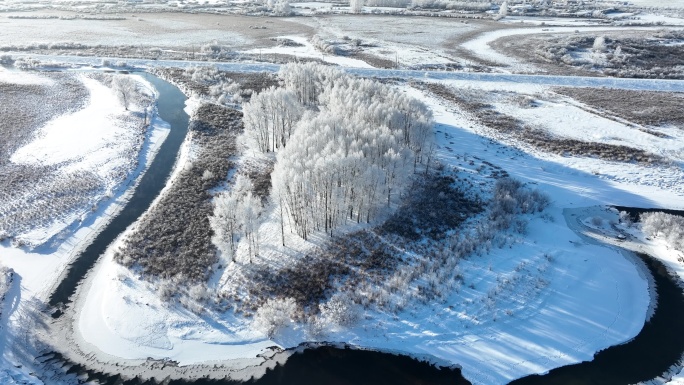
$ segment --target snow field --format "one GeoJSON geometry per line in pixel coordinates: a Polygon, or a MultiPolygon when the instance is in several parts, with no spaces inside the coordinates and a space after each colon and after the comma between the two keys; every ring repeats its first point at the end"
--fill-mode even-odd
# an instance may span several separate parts
{"type": "MultiPolygon", "coordinates": [[[[577,139],[583,141],[622,145],[644,150],[650,153],[658,155],[676,162],[684,160],[684,147],[681,143],[684,138],[684,133],[678,127],[670,126],[658,127],[658,131],[667,137],[656,136],[639,129],[644,127],[616,118],[611,119],[607,116],[602,116],[590,107],[577,102],[569,98],[556,98],[546,92],[539,95],[532,95],[535,107],[521,106],[512,98],[501,97],[491,101],[497,110],[505,114],[510,115],[530,125],[541,129],[557,137],[577,139]]],[[[496,94],[489,95],[496,98],[496,94]]]]}
{"type": "MultiPolygon", "coordinates": [[[[464,367],[464,374],[475,383],[496,384],[531,373],[546,371],[559,365],[590,359],[597,350],[628,340],[641,329],[649,301],[647,284],[634,266],[612,249],[594,245],[580,238],[565,225],[560,209],[583,205],[613,203],[640,205],[655,204],[684,207],[679,174],[666,170],[592,160],[558,157],[527,149],[527,154],[498,143],[462,113],[441,105],[439,101],[419,94],[421,98],[429,101],[437,115],[441,160],[451,166],[472,171],[454,157],[454,152],[496,163],[516,177],[538,185],[553,195],[555,203],[546,219],[533,218],[525,239],[482,256],[474,256],[460,262],[459,269],[465,280],[454,293],[435,304],[411,304],[400,314],[368,312],[355,328],[328,331],[326,339],[429,358],[443,365],[458,364],[464,367]]],[[[293,325],[273,341],[254,331],[248,320],[222,314],[194,315],[177,306],[161,304],[154,290],[105,257],[91,276],[97,281],[84,303],[78,321],[85,343],[114,356],[134,359],[148,357],[171,358],[185,364],[254,356],[270,345],[293,346],[309,338],[302,325],[293,325]]],[[[496,107],[553,129],[578,122],[578,131],[569,134],[593,140],[618,141],[669,151],[668,142],[632,134],[625,125],[610,123],[570,103],[551,100],[541,102],[544,114],[521,109],[502,103],[496,107]],[[598,124],[602,130],[598,137],[593,137],[592,124],[598,124]]],[[[262,228],[266,244],[279,245],[277,223],[262,228]]],[[[306,45],[303,53],[316,54],[306,45]]]]}
{"type": "MultiPolygon", "coordinates": [[[[55,283],[73,258],[91,242],[94,237],[123,206],[128,197],[137,178],[149,164],[168,134],[168,125],[156,117],[155,107],[134,106],[139,111],[143,108],[147,108],[151,126],[144,135],[142,146],[128,161],[134,163],[129,172],[119,183],[111,189],[111,195],[98,204],[97,208],[87,213],[78,224],[62,229],[63,239],[55,248],[47,251],[13,247],[6,242],[0,244],[1,262],[14,270],[22,287],[16,293],[22,299],[9,315],[5,333],[11,347],[11,340],[18,346],[31,341],[18,341],[28,335],[24,329],[31,328],[31,322],[35,304],[46,300],[55,283]]],[[[87,80],[86,84],[95,89],[90,105],[78,112],[84,120],[70,121],[68,116],[59,117],[45,126],[55,130],[66,130],[72,132],[71,141],[63,144],[71,149],[71,153],[62,153],[62,157],[71,156],[74,160],[69,166],[91,167],[101,169],[108,161],[98,156],[92,157],[86,152],[79,154],[80,150],[93,150],[99,145],[107,147],[108,142],[87,131],[101,132],[103,137],[119,145],[126,145],[126,141],[116,142],[125,138],[125,131],[133,127],[132,138],[139,134],[137,124],[130,125],[127,120],[120,119],[123,109],[110,91],[97,82],[93,83],[87,80]],[[53,124],[64,119],[71,124],[67,126],[53,124]],[[110,119],[104,123],[96,114],[102,114],[110,119]],[[91,140],[79,142],[82,131],[87,133],[83,137],[91,140]],[[84,115],[84,110],[94,115],[84,115]],[[97,121],[98,126],[91,125],[97,121]]],[[[144,87],[151,97],[156,92],[149,83],[136,76],[137,81],[144,87]]],[[[18,371],[1,373],[17,379],[28,377],[18,371]]],[[[12,349],[5,349],[3,360],[15,361],[12,349]]],[[[50,145],[39,138],[27,146],[43,143],[45,149],[50,145]]],[[[36,229],[36,234],[42,239],[47,237],[44,229],[42,234],[36,229]]],[[[116,162],[121,154],[115,154],[111,162],[116,162]]],[[[51,161],[48,155],[44,160],[51,161]]]]}
{"type": "Polygon", "coordinates": [[[58,117],[40,129],[40,133],[34,141],[16,151],[10,159],[13,163],[26,164],[51,165],[65,163],[69,163],[73,169],[88,168],[98,170],[103,166],[109,166],[107,161],[119,152],[122,152],[122,148],[111,148],[106,144],[124,147],[128,144],[124,141],[117,143],[115,139],[124,136],[124,140],[131,141],[123,135],[132,135],[131,127],[120,127],[110,121],[121,117],[123,107],[114,93],[103,84],[93,79],[82,77],[82,81],[90,91],[91,103],[85,108],[75,113],[58,117]]]}
{"type": "Polygon", "coordinates": [[[289,35],[279,37],[281,39],[287,39],[292,41],[301,45],[296,47],[280,46],[265,48],[255,48],[250,50],[242,51],[242,53],[254,55],[261,55],[278,54],[291,55],[303,58],[313,58],[321,60],[325,62],[342,66],[360,68],[374,68],[362,60],[328,54],[322,52],[317,50],[305,36],[295,36],[289,35]]]}
{"type": "MultiPolygon", "coordinates": [[[[684,208],[683,194],[663,184],[643,185],[654,174],[664,172],[659,168],[641,168],[622,163],[568,158],[512,148],[487,136],[487,131],[473,123],[465,114],[428,95],[407,87],[406,92],[428,103],[435,115],[439,158],[446,165],[471,174],[477,182],[478,168],[467,162],[485,160],[502,167],[513,176],[534,185],[550,194],[554,202],[544,218],[531,218],[526,237],[519,236],[502,248],[492,247],[490,252],[461,259],[454,274],[463,278],[454,281],[452,289],[433,303],[409,302],[395,313],[369,309],[364,311],[358,324],[350,328],[329,328],[322,336],[327,341],[344,341],[358,346],[428,358],[440,365],[462,365],[464,375],[475,384],[503,384],[528,374],[544,372],[559,366],[591,359],[595,352],[629,340],[639,332],[647,316],[650,302],[648,281],[634,264],[614,249],[578,236],[562,214],[563,208],[612,203],[637,206],[659,204],[684,208]],[[600,168],[601,175],[592,174],[591,168],[600,168]]],[[[154,289],[105,258],[93,280],[103,283],[85,301],[79,317],[83,338],[106,353],[125,358],[170,358],[186,365],[208,359],[203,352],[211,352],[211,360],[246,358],[268,345],[290,347],[312,339],[305,325],[292,324],[270,340],[253,329],[249,319],[211,312],[199,317],[176,306],[159,303],[154,289]],[[107,331],[97,333],[89,325],[96,324],[107,325],[107,331]]],[[[287,240],[288,248],[280,246],[280,230],[277,220],[260,228],[261,256],[253,262],[287,266],[293,257],[283,257],[283,250],[309,250],[324,238],[313,237],[306,243],[291,235],[287,240]]],[[[229,265],[216,287],[224,286],[228,278],[237,280],[246,252],[244,243],[239,246],[237,263],[229,265]]],[[[547,123],[553,122],[569,109],[590,123],[603,119],[571,105],[547,114],[547,123]]],[[[627,126],[605,123],[612,133],[630,139],[627,126]]],[[[506,89],[523,89],[523,85],[506,85],[506,89]]],[[[487,83],[484,87],[495,88],[495,83],[487,83]]]]}
{"type": "MultiPolygon", "coordinates": [[[[59,234],[58,242],[69,234],[61,233],[77,222],[86,220],[92,212],[96,211],[103,199],[111,198],[124,183],[130,182],[131,173],[135,170],[139,155],[147,134],[143,125],[143,113],[152,115],[153,111],[146,106],[131,106],[131,111],[126,111],[112,90],[96,79],[81,75],[80,79],[89,91],[89,103],[84,108],[73,113],[59,116],[38,129],[33,140],[15,151],[9,159],[13,164],[42,168],[51,168],[51,173],[41,180],[42,184],[26,191],[18,191],[16,196],[0,206],[20,207],[31,201],[36,208],[23,208],[29,210],[41,209],[43,216],[50,212],[50,218],[41,217],[41,213],[36,213],[34,220],[26,225],[20,234],[13,234],[17,242],[34,247],[41,246],[59,234]]],[[[151,96],[153,91],[148,84],[145,93],[151,96]]]]}
{"type": "Polygon", "coordinates": [[[36,74],[18,71],[10,71],[4,67],[0,66],[0,83],[20,84],[25,85],[30,85],[34,84],[41,85],[50,85],[54,83],[52,79],[36,74]]]}
{"type": "MultiPolygon", "coordinates": [[[[632,163],[605,161],[599,159],[582,157],[568,157],[545,153],[521,143],[512,142],[499,138],[498,134],[478,124],[474,118],[467,113],[430,95],[425,95],[417,90],[408,87],[407,91],[430,105],[437,120],[437,138],[441,145],[439,151],[449,157],[458,152],[458,148],[465,148],[468,155],[478,156],[502,167],[514,177],[544,185],[545,189],[562,208],[569,204],[587,206],[604,204],[624,205],[638,207],[666,207],[674,209],[684,207],[684,191],[681,184],[682,172],[677,166],[646,166],[632,163]],[[460,143],[470,143],[476,146],[458,146],[460,143]],[[569,190],[578,195],[568,194],[569,190]]],[[[535,112],[529,112],[538,115],[537,124],[549,130],[556,130],[566,136],[577,136],[594,142],[592,124],[608,126],[631,146],[669,155],[676,162],[681,156],[677,140],[661,142],[654,137],[643,136],[632,127],[622,124],[612,124],[602,117],[573,109],[574,103],[557,111],[548,107],[546,115],[535,112]],[[570,127],[557,125],[557,121],[567,122],[566,107],[582,117],[570,127]],[[665,150],[658,149],[662,142],[665,150]],[[586,128],[575,130],[577,126],[586,128]]],[[[531,95],[535,100],[555,98],[544,86],[527,86],[523,84],[491,83],[487,84],[467,81],[445,81],[447,85],[455,89],[476,90],[485,90],[494,94],[501,91],[531,95]]],[[[507,105],[507,110],[528,111],[529,110],[507,105]]],[[[671,127],[659,128],[670,133],[671,127]]],[[[677,137],[682,134],[673,132],[677,137]]]]}
{"type": "Polygon", "coordinates": [[[477,56],[482,59],[507,66],[504,72],[536,72],[535,68],[531,65],[523,63],[519,60],[498,52],[488,44],[500,38],[511,36],[522,36],[532,34],[550,34],[582,32],[591,32],[614,31],[627,30],[631,31],[640,30],[657,30],[657,27],[604,27],[578,26],[576,27],[521,28],[519,29],[502,29],[486,32],[478,35],[474,38],[462,43],[461,47],[471,51],[477,56]]]}

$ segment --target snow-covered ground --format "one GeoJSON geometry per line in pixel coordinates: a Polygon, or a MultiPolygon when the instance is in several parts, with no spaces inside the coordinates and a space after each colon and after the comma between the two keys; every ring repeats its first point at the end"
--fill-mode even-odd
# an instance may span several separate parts
{"type": "Polygon", "coordinates": [[[684,7],[684,3],[680,0],[629,0],[629,3],[639,6],[652,7],[680,8],[684,7]]]}
{"type": "MultiPolygon", "coordinates": [[[[4,338],[17,342],[25,334],[26,318],[36,311],[35,304],[44,302],[70,261],[88,245],[94,237],[123,206],[130,195],[138,177],[149,164],[169,132],[168,125],[156,117],[156,109],[152,106],[130,106],[131,110],[147,109],[150,119],[150,127],[141,133],[138,125],[131,126],[121,118],[128,114],[111,89],[92,79],[84,77],[84,81],[91,93],[90,102],[85,108],[72,114],[60,116],[42,127],[40,136],[16,152],[12,159],[17,162],[60,163],[71,169],[81,168],[105,175],[120,167],[122,162],[133,162],[130,173],[113,185],[107,198],[99,197],[98,207],[78,215],[82,220],[69,228],[63,239],[55,249],[32,251],[28,249],[13,247],[7,242],[0,244],[0,263],[15,270],[21,289],[16,294],[20,299],[8,315],[4,338]],[[129,139],[140,135],[145,137],[139,152],[126,157],[135,148],[129,139]]],[[[39,75],[14,72],[5,77],[10,80],[35,81],[39,75]]],[[[35,239],[47,239],[54,229],[37,228],[34,232],[35,239]]],[[[134,77],[152,96],[156,92],[152,86],[139,76],[134,77]]],[[[13,362],[13,349],[5,349],[3,358],[13,362]]],[[[68,221],[61,224],[60,231],[69,225],[68,221]]]]}
{"type": "MultiPolygon", "coordinates": [[[[552,195],[556,203],[562,207],[570,206],[617,205],[640,207],[659,207],[677,209],[684,207],[684,193],[680,187],[681,173],[678,167],[648,167],[630,163],[605,161],[592,158],[569,157],[544,153],[524,147],[525,155],[507,143],[494,143],[483,138],[497,136],[472,121],[472,116],[430,96],[422,96],[418,91],[412,90],[415,95],[421,98],[432,106],[438,123],[445,119],[449,122],[446,126],[460,128],[454,132],[437,133],[444,139],[442,152],[457,152],[463,142],[475,143],[475,147],[465,146],[468,154],[475,153],[506,170],[512,175],[542,185],[552,195]],[[469,132],[481,140],[469,140],[464,132],[469,132]],[[567,195],[566,189],[573,193],[567,195]]],[[[544,116],[539,116],[536,122],[549,130],[558,132],[565,136],[572,136],[589,141],[596,140],[595,131],[581,128],[593,124],[598,128],[612,127],[631,146],[667,154],[667,150],[658,150],[658,146],[663,145],[676,149],[681,145],[674,139],[672,143],[652,145],[651,138],[634,133],[635,129],[626,125],[613,125],[601,116],[580,112],[582,119],[572,120],[572,126],[559,126],[558,121],[563,122],[568,118],[564,107],[556,111],[550,107],[544,116]]],[[[458,89],[483,88],[494,93],[498,91],[518,92],[525,95],[545,95],[549,90],[543,86],[532,86],[515,82],[480,84],[469,81],[450,81],[445,84],[458,89]]],[[[679,151],[674,151],[675,161],[682,155],[679,151]]],[[[511,105],[506,106],[512,110],[517,108],[511,105]]],[[[570,103],[567,108],[573,108],[574,103],[570,103]]]]}
{"type": "Polygon", "coordinates": [[[256,48],[242,52],[254,55],[261,55],[278,54],[291,55],[300,58],[313,58],[321,60],[325,62],[342,66],[361,68],[371,68],[373,67],[361,60],[342,56],[330,55],[316,49],[306,37],[302,36],[282,36],[278,38],[290,40],[300,45],[295,47],[281,46],[266,48],[256,48]]]}
{"type": "Polygon", "coordinates": [[[662,156],[676,162],[684,161],[684,133],[679,127],[673,126],[658,127],[658,132],[666,136],[657,136],[650,133],[644,127],[613,117],[602,116],[589,106],[583,105],[569,98],[555,98],[547,91],[543,91],[539,94],[529,96],[534,99],[535,107],[522,106],[509,98],[502,97],[492,102],[496,110],[519,119],[529,125],[540,129],[551,134],[556,137],[577,139],[583,141],[621,145],[644,150],[650,153],[662,156]]]}
{"type": "Polygon", "coordinates": [[[324,39],[340,40],[345,38],[352,39],[359,39],[362,44],[362,53],[370,55],[393,63],[398,62],[400,67],[405,67],[429,64],[441,64],[459,62],[459,59],[450,54],[448,48],[463,36],[484,27],[480,23],[455,20],[444,20],[440,18],[414,18],[365,15],[361,17],[335,17],[325,16],[293,19],[300,23],[315,28],[317,34],[324,39]]]}
{"type": "MultiPolygon", "coordinates": [[[[588,240],[564,213],[565,209],[611,204],[684,209],[681,172],[674,168],[650,167],[591,159],[558,156],[528,149],[523,152],[497,140],[465,112],[410,87],[405,91],[426,102],[435,113],[439,160],[446,164],[470,173],[466,159],[485,160],[503,168],[514,177],[536,186],[552,196],[553,202],[545,218],[533,218],[526,237],[508,247],[463,260],[461,268],[466,283],[442,302],[423,305],[413,304],[397,316],[369,311],[354,328],[329,330],[324,339],[425,358],[442,365],[461,365],[465,376],[475,384],[501,384],[531,373],[540,373],[562,365],[590,359],[596,351],[627,341],[639,332],[649,312],[648,280],[639,265],[606,244],[606,239],[588,240]]],[[[155,289],[112,261],[111,249],[91,272],[76,305],[74,341],[85,356],[91,353],[112,365],[126,359],[169,358],[184,364],[230,360],[246,365],[270,346],[292,347],[310,339],[303,325],[294,325],[272,340],[254,330],[249,320],[215,313],[198,315],[160,301],[155,289]]],[[[648,136],[625,124],[603,118],[567,99],[543,98],[535,109],[524,109],[501,101],[496,108],[560,135],[609,143],[625,143],[681,161],[681,134],[673,128],[665,128],[674,140],[648,136]],[[572,125],[574,131],[560,129],[572,125]]],[[[51,256],[23,253],[9,254],[8,263],[22,276],[23,298],[38,298],[49,292],[44,283],[55,281],[64,266],[119,206],[125,196],[123,190],[108,207],[99,207],[91,226],[80,228],[51,256]]],[[[450,80],[446,85],[546,95],[546,86],[526,83],[524,78],[512,77],[498,81],[450,80]]],[[[487,44],[499,37],[515,34],[561,32],[558,27],[550,30],[525,29],[483,34],[463,46],[485,59],[510,64],[512,60],[492,50],[487,44]]],[[[275,48],[268,52],[322,56],[301,34],[296,37],[305,47],[275,48]]],[[[150,154],[163,139],[163,130],[154,130],[147,149],[150,154]]],[[[353,59],[324,56],[344,66],[357,66],[353,59]]],[[[670,257],[655,244],[649,251],[666,262],[670,257]]],[[[595,214],[596,209],[586,211],[587,218],[595,214]]],[[[178,168],[191,156],[181,157],[178,168]]],[[[523,62],[511,67],[525,70],[523,62]]],[[[604,29],[583,27],[583,31],[604,29]]],[[[575,26],[561,31],[574,32],[575,26]]],[[[391,59],[393,52],[383,53],[391,59]]]]}
{"type": "Polygon", "coordinates": [[[501,38],[511,36],[521,36],[533,34],[549,34],[587,32],[616,31],[625,30],[633,31],[638,30],[648,30],[653,31],[659,29],[655,27],[604,27],[588,26],[566,27],[559,27],[528,28],[512,29],[501,29],[483,33],[461,44],[462,47],[471,51],[479,58],[496,63],[507,66],[507,71],[516,72],[535,72],[535,68],[529,64],[524,63],[518,60],[499,52],[492,48],[489,44],[494,41],[501,38]]]}
{"type": "MultiPolygon", "coordinates": [[[[678,179],[656,178],[670,171],[602,160],[570,158],[534,152],[526,153],[489,139],[487,131],[473,122],[471,117],[438,99],[407,87],[407,92],[427,103],[435,113],[439,158],[448,165],[467,171],[467,159],[483,159],[502,167],[514,177],[534,185],[551,195],[553,202],[546,218],[533,218],[526,236],[509,247],[463,260],[460,267],[465,283],[439,303],[410,304],[397,315],[367,311],[357,325],[349,329],[330,329],[325,334],[325,341],[344,341],[354,345],[426,358],[438,364],[462,366],[464,376],[476,384],[503,384],[528,374],[544,372],[559,366],[591,359],[595,352],[629,340],[639,332],[649,312],[649,279],[638,263],[605,244],[580,236],[562,213],[567,208],[612,204],[684,208],[684,192],[674,187],[678,179]]],[[[149,357],[173,359],[182,364],[252,357],[269,345],[291,347],[311,339],[304,325],[294,325],[271,340],[254,330],[249,320],[230,315],[210,313],[199,316],[160,302],[154,289],[114,263],[108,254],[89,278],[96,283],[77,307],[76,320],[84,354],[101,351],[108,355],[132,359],[149,357]]],[[[547,104],[545,112],[533,116],[537,123],[555,127],[570,111],[581,125],[575,134],[587,139],[596,139],[588,127],[595,123],[633,145],[659,147],[644,138],[630,136],[631,129],[594,115],[569,103],[558,105],[547,104]]],[[[523,91],[545,91],[544,87],[513,83],[453,82],[449,85],[523,91]]],[[[274,230],[262,229],[265,240],[274,230]]]]}
{"type": "MultiPolygon", "coordinates": [[[[111,90],[96,80],[83,77],[82,81],[89,90],[91,103],[83,109],[72,114],[62,115],[40,128],[34,140],[16,151],[9,159],[14,164],[37,166],[52,166],[59,165],[59,172],[67,174],[82,172],[93,173],[98,180],[105,181],[107,189],[113,189],[120,181],[116,178],[119,169],[126,170],[130,165],[130,156],[126,156],[128,151],[134,151],[136,136],[136,121],[127,122],[122,119],[128,117],[112,107],[120,104],[111,90]]],[[[87,214],[91,207],[83,207],[78,210],[45,225],[39,225],[27,232],[19,235],[22,242],[32,245],[41,245],[75,221],[87,214]]],[[[20,199],[27,199],[35,192],[31,191],[20,199]]]]}
{"type": "MultiPolygon", "coordinates": [[[[51,218],[43,218],[39,213],[36,219],[10,234],[18,243],[35,247],[41,246],[77,222],[83,222],[91,217],[91,212],[98,210],[98,204],[104,199],[111,198],[121,186],[131,181],[131,175],[138,161],[138,154],[146,135],[143,114],[153,114],[153,109],[148,106],[131,106],[130,111],[125,109],[113,90],[100,81],[81,74],[78,78],[87,89],[89,101],[85,107],[75,112],[58,116],[37,130],[32,140],[15,151],[8,159],[12,164],[40,168],[49,168],[51,176],[39,177],[44,185],[24,191],[15,191],[6,202],[0,203],[1,212],[13,215],[12,207],[18,206],[26,210],[25,202],[35,202],[50,210],[51,218]],[[79,196],[70,199],[67,192],[60,192],[68,197],[56,196],[52,203],[43,203],[43,194],[49,194],[51,189],[65,189],[59,186],[61,179],[69,180],[74,191],[79,191],[79,196]]],[[[26,76],[21,72],[10,73],[21,82],[36,81],[39,75],[30,74],[26,76]]],[[[141,92],[152,95],[152,87],[137,76],[133,76],[146,89],[141,92]]],[[[31,219],[20,219],[26,222],[31,219]]]]}

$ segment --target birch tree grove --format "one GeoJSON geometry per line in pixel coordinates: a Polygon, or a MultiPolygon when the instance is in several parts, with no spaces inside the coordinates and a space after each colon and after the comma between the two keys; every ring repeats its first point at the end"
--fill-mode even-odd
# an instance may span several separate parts
{"type": "Polygon", "coordinates": [[[298,79],[299,100],[311,110],[296,125],[287,144],[278,151],[276,164],[272,176],[272,202],[282,202],[286,219],[298,235],[305,239],[314,231],[323,231],[332,235],[334,229],[348,221],[371,222],[383,206],[389,206],[394,195],[400,194],[418,162],[422,160],[422,152],[431,138],[432,117],[428,107],[395,89],[372,80],[359,79],[330,68],[313,64],[294,66],[285,66],[280,75],[285,79],[298,79]]]}
{"type": "Polygon", "coordinates": [[[243,105],[244,120],[245,128],[255,141],[260,151],[265,152],[275,151],[285,146],[292,133],[295,125],[300,119],[305,110],[293,92],[282,88],[271,88],[256,95],[247,103],[243,105]]]}
{"type": "MultiPolygon", "coordinates": [[[[271,202],[276,213],[280,213],[283,245],[285,228],[289,228],[305,239],[317,230],[332,235],[334,230],[349,221],[370,222],[403,191],[418,165],[426,161],[426,149],[431,147],[433,121],[430,110],[423,104],[397,89],[376,81],[357,78],[330,67],[309,63],[284,65],[280,73],[284,88],[271,88],[253,96],[251,101],[243,105],[245,132],[252,140],[258,150],[264,153],[275,152],[276,161],[271,177],[271,202]]],[[[249,242],[250,255],[258,253],[258,232],[254,225],[259,215],[239,207],[258,207],[258,202],[236,191],[217,198],[215,215],[212,219],[217,238],[224,239],[223,245],[228,253],[234,253],[234,234],[242,234],[249,242]],[[221,214],[219,208],[233,209],[241,215],[221,214]]]]}

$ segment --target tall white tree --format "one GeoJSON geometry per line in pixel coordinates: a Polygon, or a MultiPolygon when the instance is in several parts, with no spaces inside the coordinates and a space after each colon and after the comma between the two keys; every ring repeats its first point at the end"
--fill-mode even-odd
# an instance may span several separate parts
{"type": "Polygon", "coordinates": [[[124,75],[118,75],[113,78],[112,83],[113,90],[114,90],[117,97],[127,111],[135,96],[135,92],[137,91],[137,82],[132,79],[128,76],[124,75]]]}
{"type": "Polygon", "coordinates": [[[262,210],[261,200],[252,195],[253,185],[247,177],[239,174],[236,179],[231,189],[220,194],[214,198],[214,215],[209,218],[211,227],[214,232],[213,242],[222,253],[234,261],[239,240],[243,237],[248,241],[248,251],[250,262],[254,256],[258,255],[259,250],[258,245],[259,241],[258,232],[259,217],[262,210]]]}
{"type": "Polygon", "coordinates": [[[259,254],[259,217],[262,210],[261,199],[254,197],[250,190],[242,199],[240,206],[240,221],[248,247],[249,262],[251,263],[253,258],[259,254]]]}
{"type": "Polygon", "coordinates": [[[213,241],[221,252],[232,260],[235,260],[236,242],[238,239],[239,224],[238,219],[238,209],[240,205],[239,197],[234,194],[228,193],[224,193],[217,196],[214,200],[214,214],[210,219],[210,225],[214,232],[214,236],[213,241]]]}
{"type": "Polygon", "coordinates": [[[295,125],[301,118],[305,110],[293,92],[282,88],[271,88],[253,96],[250,102],[244,104],[243,108],[245,129],[256,143],[260,151],[265,152],[276,151],[276,149],[284,147],[292,134],[295,125]]]}
{"type": "Polygon", "coordinates": [[[361,13],[363,10],[363,0],[350,0],[350,8],[351,12],[356,13],[361,13]]]}
{"type": "Polygon", "coordinates": [[[504,17],[508,15],[508,3],[507,1],[503,1],[499,9],[498,15],[501,17],[504,17]]]}

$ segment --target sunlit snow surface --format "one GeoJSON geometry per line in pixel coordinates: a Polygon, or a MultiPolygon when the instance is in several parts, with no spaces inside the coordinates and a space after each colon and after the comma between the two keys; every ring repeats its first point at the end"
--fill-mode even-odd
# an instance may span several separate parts
{"type": "Polygon", "coordinates": [[[91,103],[83,109],[71,114],[63,115],[51,121],[40,129],[35,140],[16,151],[9,160],[15,163],[22,164],[53,165],[65,162],[82,164],[74,164],[74,168],[91,168],[96,171],[104,167],[109,168],[118,166],[115,162],[126,161],[117,159],[119,154],[126,151],[115,147],[124,146],[128,143],[123,137],[133,134],[130,129],[124,125],[117,125],[116,122],[120,117],[123,107],[112,90],[96,80],[83,77],[82,81],[89,90],[91,103]]]}
{"type": "MultiPolygon", "coordinates": [[[[7,323],[3,325],[3,338],[20,345],[27,318],[34,317],[32,312],[41,311],[36,305],[46,301],[55,283],[73,258],[88,245],[98,231],[123,207],[135,179],[144,169],[168,134],[168,125],[156,118],[154,109],[150,109],[151,127],[146,133],[139,131],[140,127],[136,126],[132,130],[120,117],[126,112],[112,91],[95,80],[82,78],[90,93],[90,103],[75,113],[58,117],[49,122],[40,130],[41,134],[19,151],[12,160],[19,162],[46,164],[65,162],[69,168],[90,171],[104,175],[121,162],[138,162],[131,174],[123,182],[122,188],[112,191],[112,196],[103,200],[95,210],[86,209],[90,214],[54,249],[31,251],[25,248],[12,247],[7,241],[0,244],[0,263],[13,269],[16,275],[17,300],[21,298],[3,318],[7,323]],[[127,149],[121,148],[116,152],[116,146],[126,146],[130,141],[124,140],[127,135],[146,135],[140,153],[133,154],[134,159],[126,159],[122,156],[127,149]]],[[[51,80],[36,74],[21,72],[0,71],[0,81],[24,84],[42,84],[51,80]]],[[[19,370],[0,372],[0,383],[22,383],[31,379],[19,370]]],[[[36,228],[31,236],[38,240],[47,239],[56,232],[62,231],[68,223],[62,223],[49,228],[36,228]]],[[[139,78],[141,85],[151,93],[155,92],[151,85],[139,78]]],[[[3,358],[12,360],[12,349],[5,349],[3,358]]],[[[139,105],[130,107],[139,111],[139,105]]]]}
{"type": "MultiPolygon", "coordinates": [[[[480,293],[494,287],[497,275],[513,271],[522,261],[545,271],[527,275],[528,280],[545,279],[550,283],[537,295],[530,295],[528,286],[510,290],[495,309],[487,309],[465,285],[443,303],[410,306],[396,316],[369,311],[358,325],[348,330],[330,330],[325,336],[326,341],[344,341],[360,346],[430,358],[437,363],[462,365],[465,377],[477,384],[502,384],[531,373],[543,372],[559,366],[591,359],[596,351],[629,340],[639,332],[644,322],[650,301],[647,280],[633,262],[612,248],[591,243],[569,228],[562,214],[563,208],[611,204],[684,207],[684,196],[664,178],[670,171],[656,168],[640,168],[630,164],[538,154],[523,154],[504,145],[490,142],[467,115],[415,89],[405,88],[407,92],[429,104],[435,113],[439,158],[449,166],[466,167],[462,155],[484,159],[501,166],[516,178],[535,184],[553,197],[554,202],[549,211],[553,220],[534,219],[523,242],[504,249],[494,249],[490,254],[461,261],[462,274],[480,293]],[[597,166],[612,178],[594,175],[591,170],[597,166]],[[547,253],[553,256],[553,262],[545,265],[542,256],[547,253]],[[511,316],[501,316],[501,310],[510,310],[511,316]],[[650,186],[642,182],[651,178],[650,186]]],[[[167,357],[186,364],[202,361],[252,356],[254,351],[269,345],[294,346],[308,339],[304,327],[293,327],[270,342],[251,329],[248,320],[210,313],[199,318],[174,306],[168,307],[158,301],[154,290],[111,261],[109,254],[101,263],[86,301],[82,303],[79,321],[83,338],[108,354],[124,357],[167,357]],[[88,325],[108,325],[106,332],[88,325]]],[[[482,87],[530,92],[535,88],[520,84],[488,83],[482,87]]],[[[278,242],[277,233],[262,228],[261,240],[268,245],[278,242]]],[[[547,123],[553,123],[568,111],[560,108],[546,112],[547,123]]],[[[477,82],[453,83],[462,87],[480,87],[477,82]]],[[[591,115],[587,124],[601,122],[599,117],[591,115]]],[[[272,263],[287,264],[282,260],[272,263]]]]}
{"type": "MultiPolygon", "coordinates": [[[[325,336],[328,341],[344,341],[361,346],[427,357],[440,364],[461,364],[465,376],[475,384],[502,384],[527,374],[542,372],[558,366],[590,359],[596,351],[631,339],[642,327],[649,304],[647,282],[632,262],[610,247],[594,245],[567,227],[562,209],[607,204],[684,208],[684,195],[677,170],[544,154],[531,150],[524,155],[504,144],[492,143],[466,113],[411,88],[405,90],[429,104],[435,113],[439,159],[452,167],[466,167],[463,155],[489,160],[525,182],[534,183],[554,198],[549,213],[553,221],[534,219],[523,242],[462,263],[464,277],[480,291],[493,287],[495,274],[510,272],[522,261],[547,269],[533,278],[545,278],[550,282],[539,295],[531,296],[523,290],[509,292],[508,302],[496,304],[498,309],[511,310],[512,315],[495,319],[481,304],[467,302],[475,297],[465,285],[444,303],[412,306],[397,316],[372,312],[351,330],[332,330],[325,336]],[[547,266],[540,257],[547,252],[554,260],[547,266]]],[[[171,358],[184,364],[232,358],[253,357],[270,345],[293,346],[308,339],[302,327],[291,328],[271,342],[250,327],[249,320],[213,314],[200,317],[178,307],[161,303],[153,289],[113,262],[108,253],[91,276],[90,292],[78,305],[78,339],[114,356],[129,358],[171,358]]],[[[566,136],[589,140],[618,141],[667,155],[676,155],[676,143],[629,132],[624,125],[601,118],[564,101],[545,101],[538,110],[522,110],[501,102],[496,108],[566,136]],[[577,131],[561,131],[561,127],[576,123],[577,131]]],[[[46,293],[45,282],[54,280],[55,274],[84,242],[90,229],[81,229],[53,256],[28,255],[16,249],[9,255],[31,293],[46,293]]],[[[529,93],[546,91],[545,87],[503,80],[499,83],[454,80],[449,85],[529,93]]],[[[303,37],[295,37],[305,45],[297,50],[278,47],[260,53],[285,53],[318,58],[346,66],[359,66],[354,60],[319,54],[303,37]]],[[[466,46],[484,59],[512,63],[486,45],[495,38],[516,32],[484,34],[466,46]]],[[[662,245],[650,251],[660,258],[670,258],[671,252],[662,245]]],[[[49,143],[33,142],[37,154],[50,152],[49,143]]],[[[277,243],[277,238],[264,228],[263,241],[277,243]]],[[[180,158],[180,164],[191,158],[187,153],[180,158]]],[[[54,155],[70,160],[68,152],[54,155]]],[[[106,219],[103,213],[94,226],[106,219]]],[[[93,137],[109,134],[104,130],[93,137]]],[[[24,162],[34,161],[25,154],[24,162]]]]}

